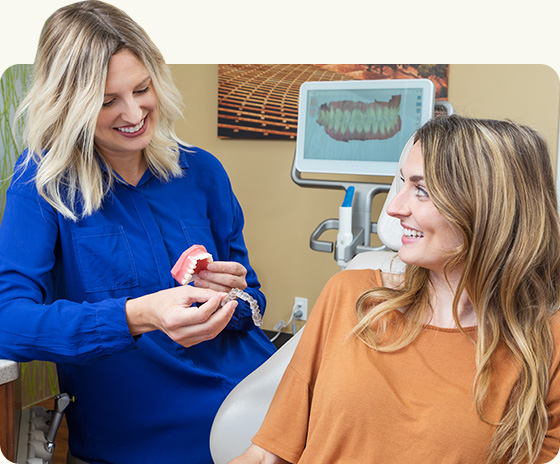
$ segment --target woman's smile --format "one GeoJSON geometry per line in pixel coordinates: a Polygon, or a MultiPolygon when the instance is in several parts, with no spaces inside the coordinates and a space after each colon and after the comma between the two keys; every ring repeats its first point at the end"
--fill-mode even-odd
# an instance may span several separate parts
{"type": "Polygon", "coordinates": [[[142,135],[146,132],[147,128],[146,119],[148,118],[144,117],[140,122],[140,123],[135,126],[120,127],[114,128],[125,137],[133,138],[142,135]]]}
{"type": "Polygon", "coordinates": [[[141,61],[130,50],[124,49],[113,55],[110,61],[106,80],[104,100],[96,125],[95,140],[97,149],[112,165],[124,157],[136,156],[141,158],[143,150],[147,147],[151,140],[158,115],[158,103],[156,94],[153,88],[149,72],[141,61]]]}

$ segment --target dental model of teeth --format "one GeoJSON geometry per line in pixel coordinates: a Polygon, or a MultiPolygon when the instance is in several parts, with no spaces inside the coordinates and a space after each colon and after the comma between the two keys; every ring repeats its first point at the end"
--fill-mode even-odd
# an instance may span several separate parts
{"type": "Polygon", "coordinates": [[[201,245],[194,245],[184,251],[173,267],[171,271],[172,276],[182,285],[185,285],[192,281],[201,271],[207,269],[208,264],[213,261],[212,255],[208,253],[205,247],[201,245]]]}
{"type": "MultiPolygon", "coordinates": [[[[173,267],[171,273],[175,280],[184,286],[196,278],[201,271],[207,269],[208,264],[213,262],[212,254],[208,253],[205,247],[201,245],[194,245],[184,251],[173,267]]],[[[262,325],[262,316],[260,312],[258,302],[247,293],[238,288],[234,288],[221,300],[221,307],[229,302],[236,299],[240,299],[249,303],[252,314],[252,318],[255,325],[259,327],[262,325]]]]}
{"type": "Polygon", "coordinates": [[[399,114],[401,99],[401,95],[393,95],[388,102],[376,102],[366,103],[346,100],[342,101],[333,101],[320,105],[316,122],[324,128],[325,132],[334,140],[346,142],[353,140],[379,140],[391,138],[400,131],[402,122],[399,114]]]}
{"type": "Polygon", "coordinates": [[[224,298],[221,303],[221,306],[223,306],[229,302],[236,299],[240,299],[249,303],[252,314],[252,318],[255,325],[259,327],[262,326],[262,316],[259,309],[258,302],[252,297],[247,293],[237,288],[233,288],[224,298]]]}

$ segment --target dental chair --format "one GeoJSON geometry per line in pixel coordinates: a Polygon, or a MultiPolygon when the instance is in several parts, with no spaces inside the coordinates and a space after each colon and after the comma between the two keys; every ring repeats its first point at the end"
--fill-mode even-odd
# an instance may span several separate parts
{"type": "MultiPolygon", "coordinates": [[[[278,350],[273,356],[236,386],[228,396],[218,411],[212,426],[210,437],[210,448],[214,464],[224,464],[243,453],[251,445],[251,438],[255,435],[263,421],[271,401],[286,368],[290,361],[305,327],[304,327],[278,350]]],[[[395,254],[401,243],[402,229],[398,220],[387,215],[386,207],[403,185],[400,175],[396,175],[392,183],[377,223],[378,237],[387,249],[375,251],[367,251],[357,254],[344,269],[380,269],[385,272],[400,273],[404,271],[404,265],[395,254]]],[[[406,143],[399,160],[398,173],[404,163],[413,144],[413,136],[406,143]]]]}

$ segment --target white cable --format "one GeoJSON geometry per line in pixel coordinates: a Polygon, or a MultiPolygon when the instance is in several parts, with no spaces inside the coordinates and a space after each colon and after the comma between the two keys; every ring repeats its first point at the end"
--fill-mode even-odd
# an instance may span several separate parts
{"type": "Polygon", "coordinates": [[[282,329],[286,328],[292,321],[294,318],[296,307],[300,305],[294,304],[289,321],[287,323],[282,320],[281,320],[276,324],[274,328],[277,332],[277,333],[274,337],[270,339],[272,343],[273,342],[279,337],[282,332],[282,329]]]}

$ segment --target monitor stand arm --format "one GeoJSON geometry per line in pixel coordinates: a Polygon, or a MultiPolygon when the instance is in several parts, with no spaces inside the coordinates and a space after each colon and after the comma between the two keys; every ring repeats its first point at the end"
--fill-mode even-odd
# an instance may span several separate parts
{"type": "Polygon", "coordinates": [[[371,233],[377,233],[377,222],[371,222],[371,214],[372,200],[376,195],[388,192],[390,188],[389,184],[358,182],[352,182],[332,180],[305,179],[301,177],[301,173],[296,169],[294,157],[291,174],[292,179],[298,186],[309,188],[338,189],[347,191],[350,186],[355,188],[352,204],[352,243],[341,246],[335,247],[333,243],[320,240],[320,236],[327,230],[339,230],[339,219],[328,219],[320,223],[311,235],[310,244],[312,250],[331,253],[335,250],[335,259],[340,267],[344,269],[348,263],[356,254],[366,251],[375,251],[388,250],[385,246],[372,247],[370,239],[371,233]]]}

